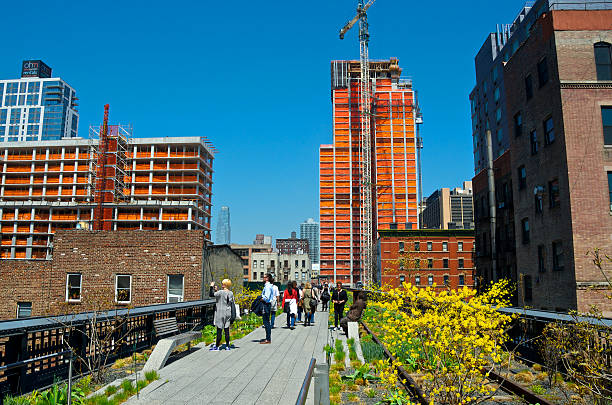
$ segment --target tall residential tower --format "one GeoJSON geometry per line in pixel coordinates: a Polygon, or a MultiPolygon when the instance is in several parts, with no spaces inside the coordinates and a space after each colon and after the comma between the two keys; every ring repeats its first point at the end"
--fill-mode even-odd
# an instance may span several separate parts
{"type": "Polygon", "coordinates": [[[361,221],[365,210],[372,209],[374,234],[363,236],[376,241],[376,229],[417,229],[417,176],[415,122],[415,96],[411,80],[400,78],[401,71],[397,58],[392,58],[386,61],[370,61],[370,82],[372,105],[367,109],[371,112],[372,178],[363,178],[362,174],[360,85],[361,73],[359,61],[332,61],[331,66],[331,92],[333,116],[333,145],[320,145],[320,209],[321,245],[320,252],[321,276],[326,276],[335,281],[353,284],[363,280],[361,221]],[[368,207],[362,202],[363,187],[371,187],[372,206],[368,207]]]}
{"type": "Polygon", "coordinates": [[[320,230],[319,225],[313,218],[309,218],[308,220],[300,224],[300,238],[308,240],[309,248],[309,256],[312,264],[319,264],[319,234],[320,230]]]}
{"type": "Polygon", "coordinates": [[[21,79],[5,80],[0,80],[0,142],[60,140],[66,138],[76,138],[78,134],[78,124],[79,116],[76,108],[78,99],[75,90],[60,78],[51,78],[51,68],[39,60],[27,60],[22,63],[21,79]]]}

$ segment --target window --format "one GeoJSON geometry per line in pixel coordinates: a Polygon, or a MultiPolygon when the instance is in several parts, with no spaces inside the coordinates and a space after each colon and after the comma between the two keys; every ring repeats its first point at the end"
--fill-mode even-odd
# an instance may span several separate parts
{"type": "Polygon", "coordinates": [[[522,116],[520,112],[514,116],[514,131],[515,137],[520,137],[518,136],[522,135],[522,116]]]}
{"type": "Polygon", "coordinates": [[[608,106],[606,107],[602,107],[601,111],[602,113],[602,124],[603,128],[604,146],[612,146],[612,107],[608,106]]]}
{"type": "Polygon", "coordinates": [[[399,281],[402,283],[406,282],[405,281],[405,277],[404,275],[400,275],[399,277],[399,281]]]}
{"type": "Polygon", "coordinates": [[[522,244],[526,244],[530,242],[530,230],[528,217],[521,220],[522,238],[522,244]]]}
{"type": "Polygon", "coordinates": [[[415,278],[415,285],[418,285],[416,286],[420,285],[420,275],[416,275],[415,278]]]}
{"type": "Polygon", "coordinates": [[[263,270],[265,268],[264,261],[265,260],[260,260],[260,266],[263,270]]]}
{"type": "Polygon", "coordinates": [[[132,275],[116,275],[115,290],[115,301],[120,304],[125,303],[131,303],[131,289],[132,275]]]}
{"type": "Polygon", "coordinates": [[[444,284],[445,285],[449,285],[450,280],[449,279],[449,275],[445,275],[443,276],[444,284]]]}
{"type": "Polygon", "coordinates": [[[416,258],[418,259],[415,259],[415,268],[418,268],[416,269],[420,268],[420,259],[416,258]]]}
{"type": "Polygon", "coordinates": [[[525,77],[525,85],[526,97],[527,101],[531,99],[533,96],[533,86],[532,79],[531,75],[529,75],[525,77]]]}
{"type": "Polygon", "coordinates": [[[560,205],[560,201],[559,184],[558,179],[554,179],[548,183],[549,197],[549,207],[552,208],[558,207],[560,205]]]}
{"type": "Polygon", "coordinates": [[[518,182],[519,190],[527,188],[526,187],[526,170],[524,165],[520,166],[517,170],[518,172],[518,182]]]}
{"type": "Polygon", "coordinates": [[[546,260],[546,255],[545,246],[543,245],[539,245],[538,248],[538,270],[541,274],[542,273],[546,271],[546,264],[545,266],[546,260]]]}
{"type": "Polygon", "coordinates": [[[257,268],[257,262],[258,264],[257,260],[253,260],[253,268],[257,268]]]}
{"type": "Polygon", "coordinates": [[[552,243],[553,265],[553,270],[555,271],[559,271],[563,270],[564,266],[563,248],[562,243],[561,241],[557,241],[552,243]]]}
{"type": "Polygon", "coordinates": [[[448,242],[443,242],[442,245],[443,249],[442,250],[446,252],[447,250],[448,252],[448,242]]]}
{"type": "Polygon", "coordinates": [[[66,301],[71,302],[81,302],[81,289],[82,275],[78,273],[67,274],[66,293],[66,301]]]}
{"type": "Polygon", "coordinates": [[[547,145],[549,145],[553,143],[555,139],[554,128],[552,117],[550,117],[544,121],[545,143],[547,145]]]}
{"type": "Polygon", "coordinates": [[[529,275],[525,275],[523,276],[524,290],[524,297],[525,301],[531,301],[533,292],[532,289],[532,277],[529,275]]]}
{"type": "Polygon", "coordinates": [[[302,260],[302,268],[305,268],[306,266],[306,260],[302,260]]]}
{"type": "Polygon", "coordinates": [[[531,155],[534,155],[538,153],[538,147],[537,132],[536,130],[532,130],[530,134],[530,141],[531,155]]]}
{"type": "Polygon", "coordinates": [[[497,108],[496,113],[496,122],[499,123],[500,123],[502,115],[501,110],[501,108],[497,108]]]}
{"type": "Polygon", "coordinates": [[[171,303],[184,302],[184,276],[181,274],[177,274],[175,275],[168,275],[168,283],[167,302],[171,303]]]}
{"type": "Polygon", "coordinates": [[[414,242],[414,250],[416,251],[420,251],[420,242],[414,242]]]}
{"type": "Polygon", "coordinates": [[[35,93],[40,91],[40,82],[29,82],[27,88],[28,86],[28,93],[35,93]]]}
{"type": "Polygon", "coordinates": [[[243,274],[244,276],[248,276],[249,272],[249,270],[247,269],[243,269],[243,274]]]}
{"type": "Polygon", "coordinates": [[[464,268],[464,260],[463,258],[459,258],[458,261],[458,268],[464,268]]]}
{"type": "Polygon", "coordinates": [[[428,278],[428,285],[433,285],[433,275],[429,275],[428,278]]]}
{"type": "Polygon", "coordinates": [[[11,110],[10,119],[10,124],[18,124],[20,123],[21,109],[17,108],[15,110],[15,108],[11,110]]]}
{"type": "Polygon", "coordinates": [[[404,250],[404,242],[400,241],[399,244],[399,252],[403,252],[404,250]]]}
{"type": "Polygon", "coordinates": [[[458,242],[457,246],[457,250],[458,252],[462,252],[463,250],[463,242],[458,242]]]}
{"type": "Polygon", "coordinates": [[[390,226],[390,228],[388,229],[393,230],[397,230],[398,228],[398,224],[396,223],[391,223],[390,226]]]}
{"type": "Polygon", "coordinates": [[[295,272],[295,280],[299,280],[299,272],[295,272]]]}
{"type": "MultiPolygon", "coordinates": [[[[612,61],[611,44],[603,42],[599,42],[594,45],[594,49],[596,68],[597,80],[612,80],[612,61]]],[[[8,87],[7,90],[8,93],[8,87]]]]}
{"type": "Polygon", "coordinates": [[[433,268],[433,260],[434,259],[430,258],[428,260],[428,268],[433,268]]]}
{"type": "Polygon", "coordinates": [[[253,280],[257,280],[257,275],[258,273],[257,272],[253,272],[253,280]]]}
{"type": "Polygon", "coordinates": [[[298,268],[298,261],[297,258],[294,262],[295,266],[293,267],[298,268]]]}
{"type": "Polygon", "coordinates": [[[444,258],[443,261],[443,268],[449,268],[449,260],[448,258],[444,258]]]}
{"type": "Polygon", "coordinates": [[[609,185],[610,211],[612,211],[612,172],[607,172],[608,182],[609,185]]]}
{"type": "Polygon", "coordinates": [[[548,81],[549,79],[548,67],[546,58],[544,58],[537,64],[538,78],[539,86],[540,88],[544,86],[548,81]]]}
{"type": "Polygon", "coordinates": [[[496,88],[494,92],[494,101],[497,102],[499,101],[500,97],[500,89],[498,88],[496,88]]]}
{"type": "Polygon", "coordinates": [[[17,305],[17,318],[26,318],[31,317],[32,313],[32,303],[30,302],[18,302],[17,305]]]}
{"type": "Polygon", "coordinates": [[[543,199],[541,194],[538,193],[534,195],[535,214],[541,214],[543,211],[543,199]]]}
{"type": "Polygon", "coordinates": [[[270,263],[270,267],[273,269],[275,269],[275,260],[271,260],[270,263]]]}
{"type": "Polygon", "coordinates": [[[462,274],[460,274],[459,277],[459,285],[461,286],[465,285],[465,276],[462,274]]]}
{"type": "Polygon", "coordinates": [[[427,242],[427,251],[432,251],[432,242],[427,242]]]}

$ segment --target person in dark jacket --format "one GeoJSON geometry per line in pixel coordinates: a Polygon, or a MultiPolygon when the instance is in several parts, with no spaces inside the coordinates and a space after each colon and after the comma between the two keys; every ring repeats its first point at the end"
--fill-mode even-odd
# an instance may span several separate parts
{"type": "Polygon", "coordinates": [[[328,309],[328,303],[330,299],[330,292],[327,283],[325,283],[321,291],[321,295],[322,311],[327,311],[328,309]]]}
{"type": "Polygon", "coordinates": [[[334,305],[334,318],[335,330],[340,330],[339,326],[339,322],[343,317],[344,306],[348,299],[348,296],[345,290],[342,289],[342,283],[337,281],[337,288],[333,292],[331,298],[334,305]]]}

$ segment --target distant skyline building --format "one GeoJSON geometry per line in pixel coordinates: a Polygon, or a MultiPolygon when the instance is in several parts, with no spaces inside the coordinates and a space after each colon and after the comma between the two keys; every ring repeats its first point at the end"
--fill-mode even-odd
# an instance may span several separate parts
{"type": "Polygon", "coordinates": [[[308,218],[307,221],[300,224],[300,238],[308,240],[309,248],[309,256],[312,264],[319,264],[319,235],[320,229],[319,224],[312,218],[308,218]]]}
{"type": "Polygon", "coordinates": [[[221,206],[220,210],[216,233],[216,244],[220,245],[223,244],[231,244],[231,237],[230,214],[230,210],[228,206],[221,206]]]}
{"type": "Polygon", "coordinates": [[[472,181],[467,181],[463,183],[463,188],[457,188],[453,189],[447,188],[442,188],[435,191],[426,199],[426,208],[423,210],[421,222],[424,229],[474,229],[473,201],[472,194],[472,181]]]}
{"type": "Polygon", "coordinates": [[[59,77],[51,78],[52,69],[40,60],[27,60],[22,62],[22,71],[20,79],[0,80],[0,142],[57,140],[78,137],[78,117],[76,91],[59,77]]]}

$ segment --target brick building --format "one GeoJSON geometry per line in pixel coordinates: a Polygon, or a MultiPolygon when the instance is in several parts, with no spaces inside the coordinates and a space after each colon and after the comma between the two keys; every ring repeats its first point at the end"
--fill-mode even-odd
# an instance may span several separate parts
{"type": "Polygon", "coordinates": [[[417,286],[427,287],[435,283],[438,289],[450,288],[455,289],[463,286],[474,287],[473,249],[474,241],[474,232],[470,230],[422,230],[379,230],[378,249],[379,255],[378,276],[381,281],[382,285],[398,286],[401,282],[407,282],[417,286]]]}
{"type": "MultiPolygon", "coordinates": [[[[586,252],[598,247],[608,254],[612,252],[612,218],[611,214],[612,166],[612,64],[611,57],[612,35],[612,5],[583,0],[572,5],[539,0],[531,7],[526,7],[505,36],[498,37],[494,49],[502,67],[496,75],[479,68],[477,59],[477,86],[471,96],[475,133],[482,134],[489,128],[493,134],[488,143],[499,151],[492,156],[509,160],[509,176],[495,173],[494,201],[486,200],[497,220],[499,208],[509,195],[499,190],[501,177],[506,177],[511,197],[514,232],[507,232],[514,244],[515,276],[518,282],[517,304],[543,309],[562,311],[574,309],[585,312],[593,304],[598,304],[606,316],[612,314],[612,306],[605,296],[609,289],[606,279],[594,265],[586,252]],[[501,131],[505,151],[496,141],[496,131],[501,131]],[[503,110],[508,118],[500,120],[499,111],[503,110]]],[[[504,266],[497,265],[497,275],[489,268],[481,266],[480,255],[493,245],[500,246],[500,236],[506,233],[498,226],[494,233],[489,232],[491,221],[477,207],[478,272],[496,280],[504,275],[504,266]]],[[[476,185],[477,178],[486,176],[486,169],[478,173],[478,169],[485,165],[479,152],[474,191],[482,197],[482,189],[476,185]]],[[[481,145],[480,138],[475,137],[475,146],[486,149],[488,145],[481,145]]]]}
{"type": "Polygon", "coordinates": [[[91,308],[95,301],[103,300],[109,306],[140,306],[201,299],[203,290],[207,294],[206,285],[213,279],[219,282],[223,274],[229,274],[232,279],[241,281],[241,263],[238,255],[212,249],[204,256],[205,232],[193,230],[165,231],[97,231],[74,230],[57,232],[54,241],[53,260],[0,261],[0,319],[10,319],[19,316],[40,316],[60,313],[65,311],[80,312],[91,308]]]}
{"type": "Polygon", "coordinates": [[[296,232],[292,232],[290,238],[282,239],[276,239],[276,249],[282,254],[293,254],[306,252],[307,254],[309,251],[309,243],[308,239],[303,239],[297,238],[296,232]]]}
{"type": "Polygon", "coordinates": [[[241,257],[243,270],[243,281],[262,281],[257,277],[255,276],[255,272],[266,271],[268,270],[260,270],[259,267],[254,267],[252,259],[254,253],[263,252],[272,252],[272,244],[263,244],[263,236],[262,234],[261,244],[257,243],[252,245],[232,244],[229,246],[241,257]]]}

